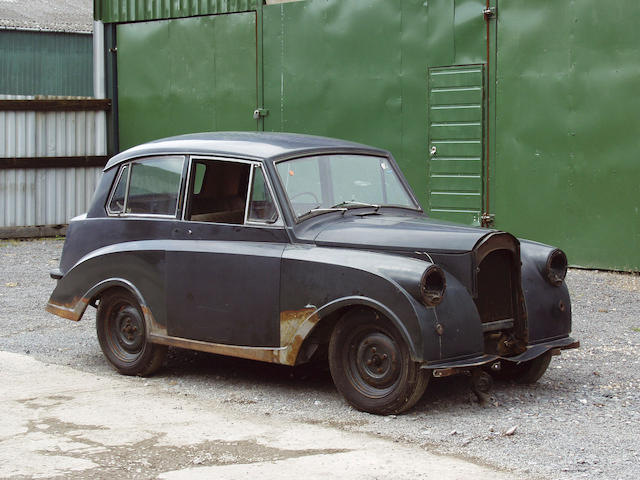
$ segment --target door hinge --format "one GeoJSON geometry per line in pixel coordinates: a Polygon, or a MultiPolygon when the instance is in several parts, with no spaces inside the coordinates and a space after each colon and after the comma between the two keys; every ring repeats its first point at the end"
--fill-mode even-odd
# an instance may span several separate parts
{"type": "Polygon", "coordinates": [[[483,13],[485,21],[489,21],[497,16],[497,8],[495,7],[489,7],[484,9],[483,9],[482,13],[483,13]]]}
{"type": "Polygon", "coordinates": [[[269,113],[269,109],[259,108],[257,109],[255,109],[253,113],[253,118],[257,120],[258,119],[262,117],[266,117],[269,113]]]}
{"type": "Polygon", "coordinates": [[[494,225],[495,221],[495,214],[490,214],[486,212],[482,214],[481,219],[481,226],[484,227],[491,227],[494,225]]]}

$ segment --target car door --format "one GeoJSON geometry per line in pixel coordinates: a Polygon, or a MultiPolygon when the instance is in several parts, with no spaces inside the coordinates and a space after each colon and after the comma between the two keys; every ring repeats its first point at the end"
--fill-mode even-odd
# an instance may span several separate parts
{"type": "Polygon", "coordinates": [[[167,250],[167,292],[168,332],[169,336],[222,344],[248,346],[279,347],[279,294],[281,257],[288,239],[271,189],[259,162],[201,157],[191,157],[183,215],[174,228],[173,237],[167,250]]]}

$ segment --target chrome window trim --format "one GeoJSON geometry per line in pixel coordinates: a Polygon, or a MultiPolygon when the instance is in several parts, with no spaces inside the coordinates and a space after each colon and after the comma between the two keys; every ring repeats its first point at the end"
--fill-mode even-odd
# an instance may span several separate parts
{"type": "Polygon", "coordinates": [[[189,189],[191,186],[191,177],[192,173],[194,156],[189,156],[188,160],[188,164],[186,178],[184,179],[185,189],[185,195],[183,201],[183,206],[181,214],[179,220],[186,221],[185,215],[186,217],[187,206],[191,206],[188,204],[189,196],[189,189]]]}
{"type": "Polygon", "coordinates": [[[247,164],[251,166],[245,209],[244,224],[235,224],[215,222],[205,222],[194,220],[187,220],[185,216],[187,208],[183,208],[182,221],[194,222],[200,224],[209,224],[235,226],[239,225],[266,228],[284,228],[282,212],[276,198],[268,175],[261,161],[242,159],[231,157],[209,156],[201,155],[191,155],[189,159],[190,164],[189,166],[187,190],[185,198],[185,207],[192,199],[190,183],[194,161],[200,160],[209,161],[221,161],[247,164]],[[251,221],[248,220],[248,211],[253,175],[253,167],[257,167],[262,169],[264,179],[276,209],[277,215],[276,221],[272,223],[251,221]]]}
{"type": "Polygon", "coordinates": [[[114,183],[106,204],[106,211],[108,216],[116,217],[123,215],[126,210],[126,203],[128,199],[128,192],[130,176],[131,167],[130,166],[130,162],[125,163],[121,164],[116,181],[114,183]],[[127,168],[127,177],[125,189],[124,201],[122,211],[113,211],[109,209],[118,186],[123,174],[124,168],[127,168]]]}
{"type": "MultiPolygon", "coordinates": [[[[258,168],[261,168],[263,177],[268,190],[275,207],[276,207],[277,217],[275,221],[270,223],[266,222],[250,221],[249,219],[244,223],[248,225],[269,226],[274,226],[283,227],[284,225],[282,220],[283,216],[271,185],[269,177],[266,170],[261,163],[258,163],[258,168]]],[[[248,197],[248,202],[250,200],[248,197]]]]}
{"type": "Polygon", "coordinates": [[[253,185],[254,171],[257,165],[253,164],[250,168],[245,204],[245,208],[244,219],[243,223],[245,226],[248,222],[248,215],[251,198],[252,189],[253,185]]]}

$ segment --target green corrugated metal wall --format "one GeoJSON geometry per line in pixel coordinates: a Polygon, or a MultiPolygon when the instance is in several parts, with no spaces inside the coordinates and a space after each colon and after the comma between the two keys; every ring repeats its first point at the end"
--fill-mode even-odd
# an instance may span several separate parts
{"type": "Polygon", "coordinates": [[[57,33],[28,31],[0,30],[0,94],[25,95],[91,96],[93,92],[93,67],[92,36],[88,34],[57,33]]]}
{"type": "Polygon", "coordinates": [[[255,130],[257,124],[251,115],[256,107],[256,14],[251,12],[232,15],[208,16],[126,24],[118,24],[118,83],[127,87],[119,90],[120,131],[120,148],[124,149],[136,144],[162,137],[197,131],[220,130],[255,130]]]}
{"type": "MultiPolygon", "coordinates": [[[[482,211],[495,215],[495,226],[521,236],[557,245],[566,250],[573,265],[640,271],[640,164],[636,161],[639,97],[636,93],[640,67],[640,33],[636,27],[640,6],[635,0],[622,0],[604,8],[597,0],[574,2],[505,0],[490,0],[499,12],[487,25],[482,13],[486,0],[310,0],[263,7],[264,105],[270,112],[264,121],[264,129],[316,133],[350,139],[391,149],[426,209],[442,217],[430,202],[429,178],[437,174],[437,158],[430,160],[429,150],[434,128],[430,117],[429,74],[441,66],[454,69],[483,64],[485,84],[482,89],[483,114],[481,119],[482,141],[482,211]]],[[[200,9],[220,2],[172,2],[121,0],[119,14],[101,17],[107,21],[139,20],[141,11],[162,7],[168,16],[182,16],[190,3],[200,9]]],[[[469,188],[469,170],[448,165],[445,178],[437,177],[443,192],[469,188]]],[[[476,140],[479,126],[455,125],[471,121],[455,119],[436,122],[457,140],[476,140]]],[[[478,191],[476,164],[472,189],[478,191]]],[[[115,0],[104,0],[103,4],[114,8],[115,0]]],[[[478,221],[473,214],[466,221],[478,221]]]]}
{"type": "Polygon", "coordinates": [[[640,3],[633,0],[610,1],[601,11],[596,0],[570,2],[510,0],[500,4],[499,18],[497,100],[495,176],[494,202],[497,225],[520,235],[563,246],[573,264],[595,267],[640,270],[640,113],[640,28],[640,3]]]}

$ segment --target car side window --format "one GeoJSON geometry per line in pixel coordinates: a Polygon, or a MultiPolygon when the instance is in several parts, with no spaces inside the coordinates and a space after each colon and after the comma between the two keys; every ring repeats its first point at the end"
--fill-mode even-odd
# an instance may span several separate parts
{"type": "Polygon", "coordinates": [[[156,157],[146,159],[136,160],[123,166],[119,177],[108,204],[108,210],[110,214],[128,214],[174,216],[176,212],[180,190],[184,160],[184,157],[156,157]]]}
{"type": "Polygon", "coordinates": [[[266,182],[262,168],[258,165],[254,165],[253,169],[251,193],[249,205],[248,221],[252,222],[273,224],[278,218],[276,207],[266,182]]]}
{"type": "Polygon", "coordinates": [[[195,159],[192,166],[192,177],[189,192],[189,209],[184,219],[203,222],[235,224],[243,224],[244,221],[251,165],[247,163],[219,160],[211,160],[195,159]]]}
{"type": "Polygon", "coordinates": [[[175,215],[176,211],[182,175],[183,163],[183,158],[167,157],[141,160],[132,162],[129,185],[129,191],[126,206],[126,213],[141,214],[175,215]]]}
{"type": "Polygon", "coordinates": [[[117,183],[108,205],[108,212],[114,214],[120,214],[124,212],[128,179],[129,165],[127,164],[121,168],[117,183]]]}

